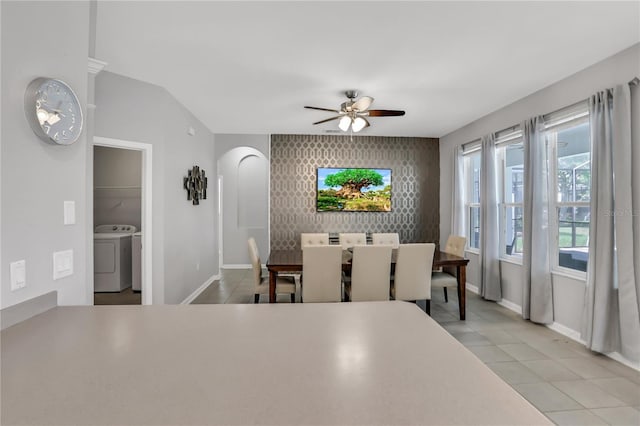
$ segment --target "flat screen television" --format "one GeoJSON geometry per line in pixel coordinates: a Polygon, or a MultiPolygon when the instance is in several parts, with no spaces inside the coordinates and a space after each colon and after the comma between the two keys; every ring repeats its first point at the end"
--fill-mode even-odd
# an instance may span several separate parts
{"type": "Polygon", "coordinates": [[[355,212],[391,212],[391,169],[359,168],[317,168],[317,186],[316,207],[318,212],[344,211],[355,212]]]}

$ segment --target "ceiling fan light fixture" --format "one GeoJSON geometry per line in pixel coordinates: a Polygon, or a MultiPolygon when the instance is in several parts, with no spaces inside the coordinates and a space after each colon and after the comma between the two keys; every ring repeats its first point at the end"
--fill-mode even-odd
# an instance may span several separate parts
{"type": "Polygon", "coordinates": [[[401,116],[405,115],[405,110],[393,110],[369,109],[375,98],[368,96],[364,96],[357,100],[354,99],[357,97],[357,91],[348,91],[344,93],[349,100],[342,103],[339,110],[334,109],[310,106],[305,106],[304,108],[323,111],[332,112],[337,115],[314,122],[313,126],[335,120],[339,120],[338,126],[341,131],[348,132],[350,128],[352,133],[357,133],[371,125],[367,117],[386,117],[401,116]]]}
{"type": "Polygon", "coordinates": [[[349,127],[350,126],[352,121],[351,117],[347,116],[343,116],[340,120],[338,125],[341,130],[345,132],[348,131],[349,127]]]}
{"type": "Polygon", "coordinates": [[[356,117],[353,122],[352,126],[353,132],[357,132],[356,133],[360,131],[365,127],[367,123],[365,119],[361,117],[356,117]]]}

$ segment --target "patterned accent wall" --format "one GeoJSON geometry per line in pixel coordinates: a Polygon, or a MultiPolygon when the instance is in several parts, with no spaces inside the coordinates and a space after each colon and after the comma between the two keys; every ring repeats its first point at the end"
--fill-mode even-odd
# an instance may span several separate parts
{"type": "Polygon", "coordinates": [[[327,135],[271,135],[270,187],[270,229],[272,250],[300,248],[300,234],[306,232],[399,232],[401,243],[416,242],[439,242],[439,140],[434,138],[354,136],[352,142],[349,136],[327,135]],[[388,168],[392,170],[392,212],[316,212],[316,169],[320,167],[346,168],[351,167],[388,168]]]}

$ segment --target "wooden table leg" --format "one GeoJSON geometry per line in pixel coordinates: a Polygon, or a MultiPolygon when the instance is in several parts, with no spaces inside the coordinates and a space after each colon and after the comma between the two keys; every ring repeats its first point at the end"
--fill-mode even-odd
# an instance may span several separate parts
{"type": "Polygon", "coordinates": [[[277,271],[270,270],[269,273],[269,303],[276,303],[276,287],[277,275],[277,271]]]}
{"type": "Polygon", "coordinates": [[[458,293],[459,306],[460,320],[465,320],[466,308],[466,265],[458,265],[457,268],[458,293]]]}

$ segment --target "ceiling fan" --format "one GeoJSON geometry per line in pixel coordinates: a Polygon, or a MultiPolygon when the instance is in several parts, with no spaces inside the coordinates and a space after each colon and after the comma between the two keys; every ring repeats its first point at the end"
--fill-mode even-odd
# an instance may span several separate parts
{"type": "Polygon", "coordinates": [[[374,100],[372,97],[364,96],[357,100],[358,93],[354,90],[347,90],[344,95],[348,98],[348,101],[342,103],[339,110],[327,108],[309,106],[305,106],[304,108],[316,110],[333,112],[339,115],[313,123],[315,125],[334,120],[340,120],[338,126],[344,133],[350,129],[356,133],[371,125],[366,117],[403,116],[406,111],[398,110],[370,110],[369,108],[374,100]]]}

